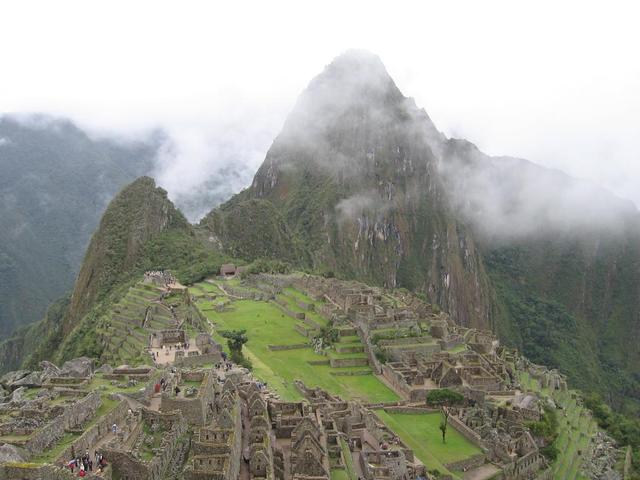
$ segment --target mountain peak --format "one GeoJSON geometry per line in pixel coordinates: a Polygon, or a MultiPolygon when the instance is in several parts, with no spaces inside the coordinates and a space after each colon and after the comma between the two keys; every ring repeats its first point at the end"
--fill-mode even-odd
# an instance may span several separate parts
{"type": "Polygon", "coordinates": [[[390,95],[398,99],[403,98],[380,58],[373,53],[363,50],[347,50],[336,58],[317,76],[311,81],[304,95],[318,100],[325,101],[331,100],[331,104],[349,105],[353,103],[371,102],[371,100],[384,98],[390,95]]]}

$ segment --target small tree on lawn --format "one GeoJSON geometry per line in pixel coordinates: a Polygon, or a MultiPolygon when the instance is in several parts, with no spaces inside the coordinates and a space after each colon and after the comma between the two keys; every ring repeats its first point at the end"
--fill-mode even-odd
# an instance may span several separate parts
{"type": "Polygon", "coordinates": [[[249,340],[245,329],[241,330],[233,330],[221,331],[220,335],[227,339],[227,343],[230,351],[232,361],[241,365],[248,363],[244,357],[242,350],[243,345],[249,340]]]}
{"type": "Polygon", "coordinates": [[[463,395],[457,392],[444,388],[446,389],[438,389],[430,391],[427,396],[426,401],[428,405],[440,407],[444,418],[439,427],[442,434],[443,443],[446,443],[446,434],[451,407],[459,405],[464,401],[463,395]]]}

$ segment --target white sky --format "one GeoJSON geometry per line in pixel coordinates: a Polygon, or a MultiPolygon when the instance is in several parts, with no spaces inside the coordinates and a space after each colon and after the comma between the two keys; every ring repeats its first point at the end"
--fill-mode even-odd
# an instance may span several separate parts
{"type": "Polygon", "coordinates": [[[0,2],[0,112],[43,112],[69,116],[85,127],[133,135],[160,125],[176,138],[177,157],[166,157],[159,178],[175,197],[195,188],[221,165],[233,162],[244,172],[234,189],[248,183],[300,91],[332,58],[348,48],[365,48],[379,55],[405,95],[414,97],[446,135],[467,138],[489,154],[520,156],[600,183],[640,204],[640,8],[632,1],[442,1],[435,2],[371,1],[225,1],[41,1],[0,2]]]}

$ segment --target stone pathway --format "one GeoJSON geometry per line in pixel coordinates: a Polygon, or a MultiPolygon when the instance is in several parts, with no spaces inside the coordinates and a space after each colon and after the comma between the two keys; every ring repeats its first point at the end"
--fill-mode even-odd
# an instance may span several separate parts
{"type": "Polygon", "coordinates": [[[463,480],[485,480],[489,479],[501,470],[498,467],[489,463],[468,471],[463,474],[463,480]]]}

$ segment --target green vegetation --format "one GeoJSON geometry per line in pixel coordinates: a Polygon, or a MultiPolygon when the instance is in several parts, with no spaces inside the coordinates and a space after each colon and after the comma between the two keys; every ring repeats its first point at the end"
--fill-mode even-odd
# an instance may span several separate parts
{"type": "Polygon", "coordinates": [[[640,258],[640,251],[636,247],[617,251],[625,244],[624,239],[602,238],[596,233],[590,233],[581,239],[540,243],[533,241],[514,246],[493,249],[486,254],[485,263],[497,293],[496,328],[503,341],[518,348],[534,362],[559,369],[566,374],[572,386],[587,392],[597,392],[614,408],[630,417],[636,417],[640,409],[640,378],[638,374],[636,340],[632,335],[637,297],[632,287],[638,283],[637,271],[632,268],[640,258]],[[600,245],[598,249],[588,246],[593,242],[600,245]],[[621,266],[612,270],[611,264],[621,266]]]}
{"type": "Polygon", "coordinates": [[[541,448],[541,452],[551,463],[557,458],[559,451],[554,443],[558,435],[558,420],[556,410],[545,404],[543,416],[539,421],[531,422],[527,423],[527,426],[535,437],[538,437],[543,439],[545,445],[541,448]]]}
{"type": "MultiPolygon", "coordinates": [[[[215,328],[212,334],[222,343],[226,343],[219,332],[226,330],[245,330],[250,333],[249,338],[243,349],[245,356],[251,361],[254,373],[287,400],[303,398],[293,383],[297,378],[310,387],[320,386],[328,391],[348,399],[359,398],[369,401],[392,401],[397,399],[397,395],[372,375],[369,367],[349,367],[333,368],[328,365],[313,365],[308,362],[327,362],[329,357],[315,353],[309,345],[309,338],[303,336],[294,329],[297,321],[287,316],[272,303],[248,300],[233,301],[223,312],[216,312],[209,300],[198,300],[198,306],[215,328]],[[268,345],[301,345],[302,348],[275,351],[270,349],[268,345]],[[343,372],[368,373],[363,375],[334,375],[343,372]]],[[[345,341],[343,336],[339,343],[345,341]]]]}
{"type": "Polygon", "coordinates": [[[376,414],[387,426],[399,435],[403,442],[413,449],[415,455],[424,463],[428,470],[436,469],[443,473],[453,474],[444,465],[464,459],[483,452],[478,448],[468,441],[455,430],[449,431],[447,443],[443,444],[441,438],[441,432],[439,428],[441,417],[440,413],[427,414],[412,414],[388,413],[382,410],[376,410],[376,414]]]}
{"type": "Polygon", "coordinates": [[[224,330],[218,332],[223,337],[227,339],[227,343],[231,356],[232,361],[247,368],[251,368],[251,363],[244,357],[242,350],[243,345],[248,342],[248,338],[246,334],[246,329],[239,330],[232,330],[228,331],[224,330]]]}
{"type": "Polygon", "coordinates": [[[342,436],[338,437],[338,442],[339,442],[343,460],[344,460],[344,469],[346,476],[349,480],[356,480],[357,478],[356,472],[354,468],[353,462],[353,458],[350,450],[344,438],[342,436]]]}

